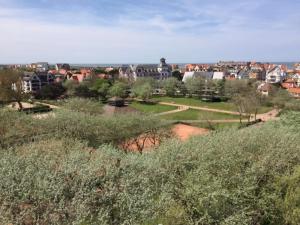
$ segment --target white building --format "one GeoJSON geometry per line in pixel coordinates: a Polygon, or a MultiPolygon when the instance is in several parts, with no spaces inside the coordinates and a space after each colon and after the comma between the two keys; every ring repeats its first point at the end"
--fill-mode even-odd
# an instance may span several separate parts
{"type": "Polygon", "coordinates": [[[48,85],[54,83],[55,78],[52,74],[44,73],[26,72],[24,72],[22,79],[22,87],[25,93],[33,93],[39,91],[43,86],[48,85]]]}
{"type": "Polygon", "coordinates": [[[166,61],[163,57],[160,61],[160,64],[142,64],[126,66],[122,66],[119,70],[119,77],[127,78],[133,80],[135,80],[140,77],[150,77],[158,80],[162,80],[172,76],[172,67],[166,63],[166,61]]]}
{"type": "Polygon", "coordinates": [[[273,84],[277,83],[281,83],[286,77],[286,72],[283,70],[281,65],[277,66],[276,66],[271,69],[267,71],[266,76],[266,82],[269,83],[273,84]]]}
{"type": "Polygon", "coordinates": [[[36,66],[36,71],[41,72],[47,72],[49,69],[49,64],[46,62],[39,62],[35,64],[36,66]]]}
{"type": "Polygon", "coordinates": [[[191,78],[195,78],[200,77],[206,80],[213,79],[214,72],[203,72],[205,71],[198,72],[192,71],[194,72],[185,72],[184,77],[183,75],[183,80],[181,81],[185,82],[189,79],[191,78]]]}
{"type": "Polygon", "coordinates": [[[216,80],[223,80],[225,77],[225,73],[223,72],[214,72],[213,75],[213,79],[216,80]]]}

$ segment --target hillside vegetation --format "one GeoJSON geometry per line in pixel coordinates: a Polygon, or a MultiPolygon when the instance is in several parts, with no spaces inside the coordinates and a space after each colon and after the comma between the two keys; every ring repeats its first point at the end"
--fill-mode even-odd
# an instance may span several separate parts
{"type": "Polygon", "coordinates": [[[114,144],[119,139],[123,139],[138,134],[146,129],[161,128],[166,125],[156,118],[142,117],[134,117],[105,118],[68,111],[57,112],[56,117],[40,120],[34,120],[29,116],[12,113],[2,110],[0,124],[1,149],[0,154],[0,224],[78,224],[82,225],[101,224],[184,225],[188,224],[223,225],[300,225],[300,189],[300,113],[287,113],[278,121],[243,129],[229,129],[206,136],[196,137],[185,143],[174,140],[167,140],[158,148],[146,154],[126,153],[117,149],[114,144]],[[46,138],[33,138],[47,130],[46,138]],[[13,141],[25,137],[29,140],[21,142],[13,141]],[[130,135],[126,130],[135,130],[130,135]]]}

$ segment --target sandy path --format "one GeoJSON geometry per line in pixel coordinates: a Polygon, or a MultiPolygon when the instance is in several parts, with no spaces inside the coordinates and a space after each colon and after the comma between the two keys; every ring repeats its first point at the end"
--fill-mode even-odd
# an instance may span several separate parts
{"type": "Polygon", "coordinates": [[[186,141],[187,140],[191,137],[195,136],[204,135],[208,134],[210,132],[208,129],[200,128],[183,124],[177,124],[172,128],[172,132],[182,141],[186,141]]]}
{"type": "Polygon", "coordinates": [[[181,106],[179,107],[175,110],[165,112],[156,114],[156,115],[161,116],[162,115],[166,115],[180,112],[188,110],[190,108],[187,106],[181,106]]]}
{"type": "Polygon", "coordinates": [[[239,113],[237,112],[230,111],[224,110],[214,109],[203,107],[189,106],[180,104],[165,102],[159,102],[159,104],[164,105],[180,107],[190,107],[188,108],[193,109],[205,111],[216,112],[230,114],[235,115],[239,115],[239,113]]]}

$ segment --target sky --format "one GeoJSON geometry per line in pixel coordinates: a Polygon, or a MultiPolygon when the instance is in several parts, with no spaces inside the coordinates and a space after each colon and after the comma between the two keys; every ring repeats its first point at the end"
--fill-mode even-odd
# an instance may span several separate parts
{"type": "Polygon", "coordinates": [[[221,60],[256,61],[270,61],[277,62],[300,61],[300,0],[137,0],[0,0],[0,64],[11,63],[29,63],[38,61],[77,63],[157,63],[161,57],[165,57],[169,63],[188,63],[215,62],[221,60]]]}

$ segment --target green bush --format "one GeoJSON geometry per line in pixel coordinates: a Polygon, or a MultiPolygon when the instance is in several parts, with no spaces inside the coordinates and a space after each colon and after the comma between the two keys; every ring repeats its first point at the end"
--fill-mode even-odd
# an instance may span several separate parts
{"type": "MultiPolygon", "coordinates": [[[[146,154],[126,154],[108,145],[100,145],[110,139],[109,134],[117,139],[126,136],[126,130],[135,129],[136,134],[146,127],[155,126],[154,120],[147,117],[129,117],[127,122],[122,121],[125,117],[103,119],[80,113],[74,115],[61,112],[51,119],[45,120],[42,127],[46,127],[53,133],[53,138],[19,146],[3,148],[0,152],[0,224],[132,224],[155,225],[160,224],[181,225],[190,224],[225,225],[240,224],[283,225],[298,224],[299,200],[300,132],[300,113],[289,113],[284,116],[284,120],[269,123],[256,127],[251,127],[239,130],[228,130],[201,137],[196,137],[185,143],[174,140],[167,141],[154,151],[146,154]],[[59,134],[64,138],[58,139],[59,134]]],[[[29,116],[17,116],[12,114],[10,118],[16,120],[15,124],[22,121],[30,122],[29,116]]],[[[8,122],[0,122],[6,129],[8,122]]],[[[23,127],[18,127],[21,133],[23,127]]]]}
{"type": "Polygon", "coordinates": [[[72,99],[68,99],[64,105],[62,107],[73,111],[76,112],[81,112],[94,115],[98,115],[102,113],[103,113],[103,105],[99,101],[89,100],[91,99],[75,98],[70,98],[72,99]]]}
{"type": "MultiPolygon", "coordinates": [[[[96,147],[106,143],[111,143],[117,145],[126,140],[152,130],[158,130],[169,124],[163,123],[159,118],[155,117],[145,116],[138,114],[126,114],[114,116],[92,115],[91,114],[60,109],[61,110],[56,111],[54,116],[50,116],[44,119],[34,119],[21,113],[10,111],[0,110],[0,118],[6,118],[5,120],[1,119],[0,122],[0,142],[1,146],[7,146],[29,142],[36,140],[47,139],[53,137],[61,139],[65,137],[81,140],[86,142],[91,146],[96,147]]],[[[77,103],[77,100],[73,100],[77,103]]]]}

